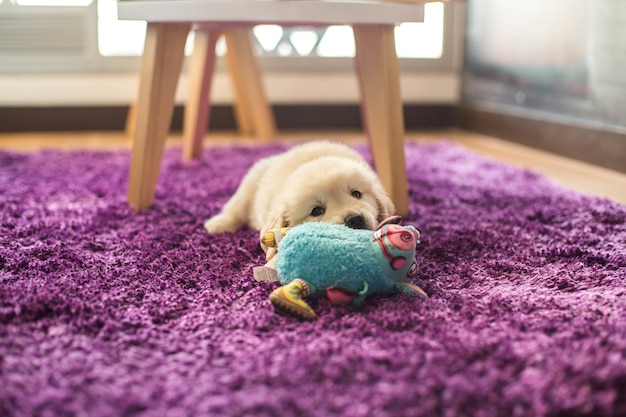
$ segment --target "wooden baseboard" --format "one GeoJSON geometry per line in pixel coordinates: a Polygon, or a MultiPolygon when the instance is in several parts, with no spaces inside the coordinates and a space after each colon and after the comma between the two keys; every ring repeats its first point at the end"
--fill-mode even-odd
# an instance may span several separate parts
{"type": "MultiPolygon", "coordinates": [[[[626,172],[626,129],[605,129],[582,126],[578,124],[514,114],[503,109],[495,110],[464,104],[459,106],[445,105],[409,105],[403,106],[406,129],[430,129],[455,127],[493,136],[622,172],[626,172]]],[[[124,130],[128,108],[124,106],[108,107],[78,107],[0,107],[0,132],[118,131],[124,130]]],[[[278,129],[289,130],[362,130],[360,108],[355,104],[320,104],[316,105],[273,105],[278,129]]],[[[232,107],[225,105],[213,106],[209,130],[236,130],[236,122],[232,107]]],[[[175,110],[172,122],[172,131],[181,131],[184,109],[179,105],[175,110]]]]}
{"type": "MultiPolygon", "coordinates": [[[[0,107],[0,132],[87,131],[112,131],[124,129],[128,107],[124,106],[78,106],[74,107],[0,107]]],[[[362,125],[359,106],[355,104],[322,104],[318,105],[277,105],[273,106],[278,129],[306,129],[310,130],[347,129],[360,129],[362,125]]],[[[405,123],[408,129],[448,127],[452,125],[454,110],[453,105],[404,105],[405,123]]],[[[209,128],[211,130],[236,130],[236,122],[232,106],[226,105],[213,106],[209,128]]],[[[183,110],[182,106],[176,106],[172,121],[172,131],[182,130],[183,110]]]]}
{"type": "Polygon", "coordinates": [[[580,123],[552,120],[548,117],[533,117],[510,112],[505,109],[499,110],[488,109],[468,104],[464,104],[455,108],[454,125],[462,129],[497,137],[503,139],[607,168],[626,173],[626,129],[620,128],[608,128],[586,126],[580,123]]]}
{"type": "MultiPolygon", "coordinates": [[[[128,111],[128,106],[70,106],[66,107],[0,107],[0,132],[60,132],[65,131],[69,132],[86,131],[119,131],[124,130],[128,111]]],[[[230,107],[224,106],[216,106],[213,110],[213,123],[224,129],[234,126],[234,118],[230,107]]],[[[182,125],[182,117],[183,111],[182,107],[176,107],[174,112],[172,125],[179,131],[182,125]]]]}

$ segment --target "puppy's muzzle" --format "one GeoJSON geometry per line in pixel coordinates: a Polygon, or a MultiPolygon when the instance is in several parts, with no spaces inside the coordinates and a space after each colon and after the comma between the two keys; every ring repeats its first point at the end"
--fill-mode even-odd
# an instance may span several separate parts
{"type": "Polygon", "coordinates": [[[357,214],[355,215],[351,215],[347,216],[344,220],[344,224],[348,227],[354,229],[365,229],[366,227],[365,218],[361,215],[357,214]]]}

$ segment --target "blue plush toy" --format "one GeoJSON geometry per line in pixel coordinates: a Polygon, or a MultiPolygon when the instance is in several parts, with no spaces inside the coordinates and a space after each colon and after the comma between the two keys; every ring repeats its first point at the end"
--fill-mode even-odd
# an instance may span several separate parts
{"type": "Polygon", "coordinates": [[[290,228],[274,230],[264,236],[263,243],[269,246],[281,245],[277,255],[276,269],[281,286],[271,293],[270,299],[276,311],[306,319],[315,319],[315,312],[303,299],[309,296],[318,297],[326,295],[331,302],[344,305],[359,306],[368,295],[379,293],[402,293],[427,299],[426,293],[409,280],[416,275],[418,267],[414,252],[421,236],[413,226],[400,226],[401,217],[395,216],[381,223],[375,231],[351,229],[345,226],[326,223],[307,223],[290,228]]]}

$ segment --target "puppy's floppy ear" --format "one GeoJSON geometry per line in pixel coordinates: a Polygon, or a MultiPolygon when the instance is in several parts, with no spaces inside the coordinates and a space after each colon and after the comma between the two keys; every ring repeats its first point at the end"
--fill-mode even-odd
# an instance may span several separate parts
{"type": "Polygon", "coordinates": [[[267,232],[268,230],[278,228],[289,227],[288,215],[287,208],[282,207],[270,214],[265,224],[263,225],[262,230],[263,232],[267,232]]]}
{"type": "Polygon", "coordinates": [[[393,215],[397,213],[393,203],[387,194],[381,185],[379,190],[378,188],[375,193],[375,198],[376,200],[378,213],[377,214],[377,220],[379,224],[384,220],[393,215]]]}
{"type": "MultiPolygon", "coordinates": [[[[272,229],[287,227],[289,227],[289,222],[287,218],[287,211],[285,208],[281,208],[271,215],[266,223],[262,228],[260,234],[260,238],[262,238],[266,232],[272,229]]],[[[271,260],[275,256],[277,252],[277,248],[269,247],[261,243],[261,247],[266,254],[266,260],[271,260]]]]}

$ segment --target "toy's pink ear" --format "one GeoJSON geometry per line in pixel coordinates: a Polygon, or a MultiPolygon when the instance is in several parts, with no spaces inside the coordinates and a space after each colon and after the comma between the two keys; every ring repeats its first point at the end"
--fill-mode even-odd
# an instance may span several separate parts
{"type": "Polygon", "coordinates": [[[383,226],[391,224],[399,224],[402,222],[402,218],[399,216],[395,215],[387,218],[380,223],[376,228],[376,230],[380,230],[383,226]]]}

